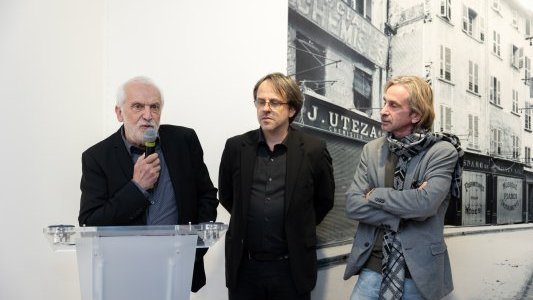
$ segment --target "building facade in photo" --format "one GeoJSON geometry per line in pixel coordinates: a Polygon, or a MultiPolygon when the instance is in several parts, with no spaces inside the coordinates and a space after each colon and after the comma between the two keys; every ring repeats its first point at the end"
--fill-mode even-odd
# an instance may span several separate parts
{"type": "Polygon", "coordinates": [[[385,33],[386,29],[387,12],[386,1],[354,0],[289,0],[288,51],[287,73],[294,76],[301,86],[305,97],[304,107],[294,123],[305,131],[319,136],[326,141],[332,157],[336,184],[335,201],[334,207],[317,229],[319,246],[330,246],[350,242],[356,229],[356,222],[347,218],[345,212],[345,192],[355,172],[362,148],[365,143],[382,135],[379,119],[379,111],[383,96],[382,87],[387,77],[389,38],[385,33]]]}
{"type": "Polygon", "coordinates": [[[453,224],[473,225],[484,224],[507,224],[527,221],[528,209],[531,205],[531,148],[533,144],[533,135],[531,129],[531,62],[533,55],[531,40],[533,33],[533,14],[513,0],[390,0],[389,23],[393,31],[390,47],[390,64],[389,75],[413,74],[425,77],[434,89],[436,117],[434,130],[451,132],[459,136],[466,153],[462,197],[450,204],[448,221],[453,224]]]}
{"type": "Polygon", "coordinates": [[[352,239],[356,224],[344,216],[344,194],[354,173],[363,145],[367,142],[382,135],[379,123],[379,111],[382,106],[383,86],[387,79],[399,75],[417,75],[426,79],[434,89],[436,117],[433,130],[455,133],[460,139],[466,154],[461,198],[451,200],[446,223],[460,225],[503,224],[533,221],[533,172],[531,156],[533,145],[532,119],[533,87],[532,73],[533,45],[533,13],[514,0],[289,0],[288,51],[287,73],[294,76],[304,91],[305,101],[303,109],[294,124],[326,140],[333,159],[336,182],[335,207],[318,228],[319,245],[325,246],[343,243],[352,239]]]}

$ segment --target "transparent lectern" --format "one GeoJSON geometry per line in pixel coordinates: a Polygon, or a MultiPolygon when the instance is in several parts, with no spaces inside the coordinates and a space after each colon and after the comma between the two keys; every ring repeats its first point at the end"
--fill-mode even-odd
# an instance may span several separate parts
{"type": "Polygon", "coordinates": [[[44,228],[44,234],[48,239],[54,251],[76,251],[79,273],[81,295],[83,300],[157,299],[174,300],[184,300],[189,299],[196,248],[207,248],[217,242],[223,235],[227,229],[227,225],[213,222],[196,225],[144,226],[75,227],[71,225],[54,225],[44,228]]]}

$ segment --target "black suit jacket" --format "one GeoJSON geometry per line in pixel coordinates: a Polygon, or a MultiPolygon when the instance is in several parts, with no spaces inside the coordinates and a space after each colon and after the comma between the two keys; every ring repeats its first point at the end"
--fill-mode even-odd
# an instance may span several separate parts
{"type": "MultiPolygon", "coordinates": [[[[133,162],[121,136],[121,128],[116,133],[86,150],[82,155],[82,167],[80,212],[78,218],[80,226],[146,225],[146,210],[149,205],[148,200],[132,181],[133,175],[133,162]]],[[[161,125],[159,129],[160,143],[168,169],[177,202],[179,224],[194,224],[216,220],[218,202],[216,196],[217,190],[213,185],[209,176],[207,168],[203,161],[203,152],[197,136],[194,130],[183,127],[167,125],[161,125]]],[[[191,290],[196,293],[205,283],[205,273],[203,263],[203,251],[198,251],[194,266],[193,281],[191,290]]]]}
{"type": "MultiPolygon", "coordinates": [[[[334,199],[334,182],[331,158],[324,142],[310,136],[291,129],[287,142],[287,147],[285,195],[284,228],[288,245],[291,274],[298,292],[302,293],[311,291],[316,284],[317,270],[316,247],[316,225],[321,222],[333,205],[334,199]]],[[[226,285],[230,290],[236,287],[239,266],[242,258],[247,229],[247,216],[258,142],[260,133],[258,129],[227,140],[221,161],[219,173],[219,198],[222,205],[232,215],[226,237],[226,285]]]]}

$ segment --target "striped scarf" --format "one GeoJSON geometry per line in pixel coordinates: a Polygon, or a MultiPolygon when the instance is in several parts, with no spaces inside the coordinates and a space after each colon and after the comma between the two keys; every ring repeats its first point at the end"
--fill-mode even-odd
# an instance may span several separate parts
{"type": "Polygon", "coordinates": [[[460,195],[462,170],[464,161],[464,152],[461,148],[460,141],[458,137],[450,133],[441,132],[431,133],[413,133],[399,140],[395,139],[389,134],[387,137],[390,151],[395,154],[399,159],[395,170],[394,183],[394,187],[398,190],[403,190],[403,181],[405,178],[409,161],[420,152],[428,148],[439,141],[446,141],[452,144],[458,152],[458,160],[456,164],[452,175],[452,179],[450,191],[452,196],[458,198],[460,195]]]}

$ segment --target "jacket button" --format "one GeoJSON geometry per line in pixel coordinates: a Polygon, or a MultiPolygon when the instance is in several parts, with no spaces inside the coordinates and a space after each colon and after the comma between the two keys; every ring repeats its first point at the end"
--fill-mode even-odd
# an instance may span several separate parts
{"type": "Polygon", "coordinates": [[[363,245],[366,247],[368,247],[370,245],[369,242],[367,242],[363,245]]]}

